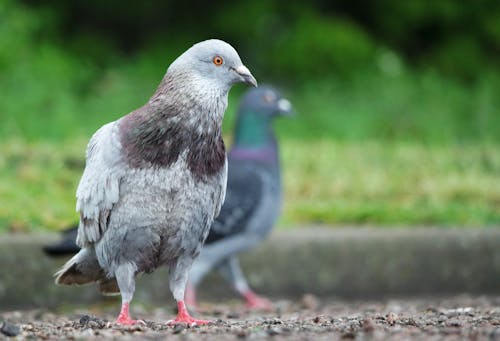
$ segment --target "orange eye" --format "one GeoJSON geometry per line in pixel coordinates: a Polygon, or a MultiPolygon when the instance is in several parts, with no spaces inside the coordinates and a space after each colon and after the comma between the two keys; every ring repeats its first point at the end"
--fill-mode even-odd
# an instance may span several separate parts
{"type": "Polygon", "coordinates": [[[213,59],[213,63],[217,66],[221,66],[223,63],[223,59],[222,57],[217,55],[213,59]]]}
{"type": "Polygon", "coordinates": [[[274,99],[272,95],[268,94],[265,94],[263,97],[264,102],[269,103],[271,103],[273,100],[274,99]]]}
{"type": "Polygon", "coordinates": [[[277,100],[276,96],[273,92],[269,91],[267,91],[262,97],[264,102],[267,103],[271,103],[277,100]]]}

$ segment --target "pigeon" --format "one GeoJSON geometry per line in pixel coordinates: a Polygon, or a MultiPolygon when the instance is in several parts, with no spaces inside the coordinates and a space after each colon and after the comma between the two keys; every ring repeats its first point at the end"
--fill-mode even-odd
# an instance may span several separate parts
{"type": "Polygon", "coordinates": [[[55,257],[60,256],[70,256],[74,255],[80,251],[80,247],[76,244],[76,240],[78,232],[78,223],[71,226],[62,231],[62,239],[56,243],[43,246],[43,250],[47,255],[55,257]]]}
{"type": "Polygon", "coordinates": [[[55,274],[55,283],[61,285],[75,285],[95,283],[103,294],[121,294],[122,304],[116,323],[126,325],[144,322],[130,318],[129,308],[135,289],[135,278],[138,274],[151,272],[163,264],[169,268],[169,287],[177,304],[177,317],[167,323],[195,325],[206,324],[210,321],[195,319],[189,314],[184,301],[185,288],[190,267],[200,251],[214,219],[218,214],[224,200],[227,180],[227,159],[220,125],[227,107],[229,89],[238,82],[257,86],[257,82],[232,46],[220,40],[212,39],[195,44],[172,62],[154,94],[145,105],[113,122],[104,125],[93,135],[87,147],[85,168],[76,192],[77,200],[76,207],[80,217],[76,243],[82,249],[55,274]]]}
{"type": "MultiPolygon", "coordinates": [[[[278,149],[273,136],[271,121],[278,115],[291,115],[293,111],[290,102],[281,96],[275,88],[270,86],[261,86],[247,92],[243,98],[238,114],[239,118],[236,133],[236,142],[229,155],[228,181],[225,200],[220,214],[214,221],[200,256],[195,262],[190,272],[190,284],[187,288],[186,299],[188,306],[196,306],[196,298],[195,289],[209,271],[218,266],[218,270],[245,299],[247,307],[251,309],[272,310],[272,305],[270,301],[254,293],[250,288],[242,272],[236,254],[241,251],[251,248],[260,239],[241,239],[245,242],[252,240],[239,250],[225,254],[226,246],[221,242],[237,235],[250,235],[254,232],[261,240],[268,234],[279,214],[279,205],[275,205],[273,209],[263,210],[258,209],[259,204],[266,199],[261,195],[270,195],[260,190],[261,182],[260,174],[272,173],[273,190],[269,193],[277,196],[275,203],[279,203],[281,196],[280,174],[278,160],[278,149]],[[274,162],[266,164],[252,155],[248,157],[238,157],[239,150],[251,147],[256,150],[258,145],[253,142],[245,143],[244,135],[260,137],[264,131],[269,133],[266,148],[272,149],[274,162]],[[251,118],[243,118],[242,115],[257,115],[265,118],[262,124],[256,125],[251,118]],[[255,220],[250,225],[250,218],[255,220]]],[[[77,235],[77,226],[73,226],[63,232],[63,239],[58,243],[44,247],[44,251],[51,256],[70,255],[77,253],[80,249],[75,242],[77,235]]],[[[264,148],[258,148],[263,150],[260,155],[264,155],[264,148]]]]}
{"type": "Polygon", "coordinates": [[[228,154],[228,180],[225,200],[220,213],[212,225],[204,247],[190,270],[186,298],[188,306],[196,307],[196,289],[206,274],[216,268],[222,275],[245,300],[248,308],[262,310],[272,310],[272,305],[270,301],[254,293],[249,286],[240,267],[237,256],[241,252],[254,247],[267,236],[279,216],[282,198],[278,147],[272,125],[273,119],[279,115],[287,115],[292,113],[291,103],[281,96],[277,90],[270,86],[261,86],[247,91],[242,100],[238,111],[234,136],[234,142],[228,154]]]}

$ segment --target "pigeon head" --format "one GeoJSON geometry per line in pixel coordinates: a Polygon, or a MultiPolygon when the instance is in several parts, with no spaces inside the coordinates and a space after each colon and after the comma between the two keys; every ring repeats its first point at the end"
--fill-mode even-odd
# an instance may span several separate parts
{"type": "Polygon", "coordinates": [[[272,86],[264,85],[247,91],[242,99],[237,116],[235,135],[235,144],[241,146],[255,147],[267,145],[274,142],[274,133],[271,124],[273,119],[280,115],[288,116],[293,113],[292,107],[290,103],[287,99],[283,98],[279,91],[272,86]]]}
{"type": "Polygon", "coordinates": [[[257,83],[255,79],[246,66],[244,66],[238,54],[234,48],[226,42],[215,39],[211,39],[198,43],[194,45],[176,59],[170,66],[167,73],[188,75],[191,82],[196,82],[207,87],[227,93],[232,85],[240,82],[252,85],[256,87],[257,83]]]}
{"type": "Polygon", "coordinates": [[[287,116],[293,114],[291,103],[287,99],[283,98],[280,92],[274,87],[267,85],[263,85],[254,89],[248,90],[245,94],[241,102],[240,111],[247,113],[252,113],[255,115],[265,116],[271,118],[280,115],[287,116]]]}
{"type": "Polygon", "coordinates": [[[120,126],[121,142],[126,152],[129,165],[136,168],[156,166],[169,167],[185,150],[189,150],[188,165],[195,175],[215,174],[225,163],[225,148],[222,137],[221,126],[228,99],[228,93],[233,84],[240,82],[256,86],[257,82],[248,69],[243,65],[239,56],[235,49],[223,41],[212,39],[195,44],[173,61],[155,92],[147,104],[121,119],[120,126]]]}

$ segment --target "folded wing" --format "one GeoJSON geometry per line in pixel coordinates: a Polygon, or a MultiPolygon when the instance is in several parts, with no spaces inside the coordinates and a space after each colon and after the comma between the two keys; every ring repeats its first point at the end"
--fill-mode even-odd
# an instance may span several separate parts
{"type": "Polygon", "coordinates": [[[114,204],[118,202],[120,196],[119,189],[120,181],[125,171],[125,167],[122,154],[117,122],[112,122],[100,128],[92,137],[87,147],[86,160],[86,166],[77,190],[77,200],[76,209],[80,214],[80,219],[77,240],[77,244],[81,247],[85,247],[95,243],[101,238],[107,227],[110,214],[114,204]]]}
{"type": "Polygon", "coordinates": [[[227,187],[225,200],[219,215],[212,224],[209,235],[206,242],[209,243],[225,238],[243,231],[259,205],[261,200],[263,182],[257,170],[250,165],[240,164],[230,161],[227,187]]]}

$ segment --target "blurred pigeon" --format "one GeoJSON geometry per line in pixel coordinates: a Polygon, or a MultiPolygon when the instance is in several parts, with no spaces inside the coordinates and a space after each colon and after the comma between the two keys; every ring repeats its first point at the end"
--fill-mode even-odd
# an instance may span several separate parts
{"type": "Polygon", "coordinates": [[[255,79],[243,64],[234,48],[221,40],[208,40],[192,46],[171,64],[155,93],[145,105],[129,114],[100,128],[90,140],[87,150],[86,166],[77,190],[77,209],[80,213],[77,243],[82,249],[55,274],[57,284],[73,285],[96,282],[101,292],[108,294],[120,293],[122,298],[121,311],[116,322],[122,324],[133,324],[139,322],[130,318],[129,307],[135,288],[135,275],[145,272],[152,272],[157,266],[168,265],[170,272],[170,287],[178,307],[178,316],[171,323],[204,324],[209,321],[193,319],[184,305],[184,294],[189,269],[204,243],[214,218],[219,212],[225,197],[227,170],[227,161],[221,131],[222,119],[227,106],[228,92],[233,84],[240,82],[256,85],[255,79]]]}
{"type": "Polygon", "coordinates": [[[56,243],[44,246],[43,249],[45,253],[51,256],[63,256],[74,255],[80,251],[80,247],[76,244],[76,240],[78,232],[78,224],[73,225],[62,232],[62,239],[56,243]]]}
{"type": "Polygon", "coordinates": [[[269,86],[262,86],[248,91],[241,102],[238,113],[233,145],[228,155],[228,180],[225,201],[219,215],[213,223],[202,251],[190,270],[186,297],[186,301],[191,307],[196,305],[195,290],[206,274],[215,267],[246,301],[247,307],[258,309],[269,310],[273,307],[270,301],[255,294],[249,287],[238,262],[237,254],[256,246],[270,231],[279,215],[281,204],[281,185],[278,148],[272,126],[273,119],[280,114],[291,114],[291,103],[282,97],[277,90],[269,86]]]}

